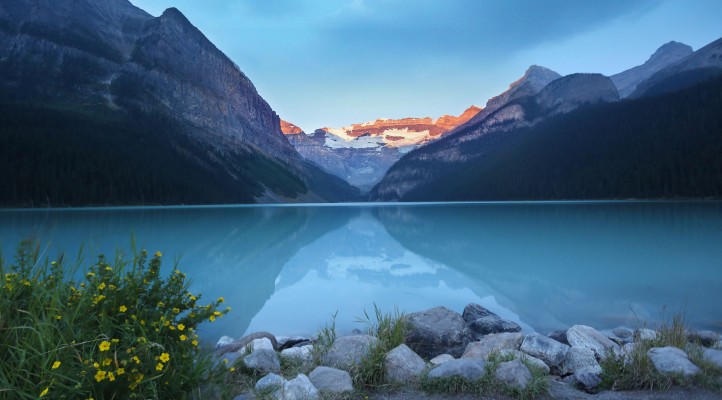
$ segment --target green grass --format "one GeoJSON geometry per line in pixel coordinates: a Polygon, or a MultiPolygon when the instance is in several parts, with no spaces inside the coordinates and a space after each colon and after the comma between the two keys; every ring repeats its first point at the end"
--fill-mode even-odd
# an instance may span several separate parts
{"type": "Polygon", "coordinates": [[[0,385],[3,395],[15,399],[60,398],[97,399],[137,398],[148,399],[192,399],[204,384],[212,379],[215,373],[210,354],[198,347],[196,327],[203,322],[223,316],[227,311],[217,311],[222,298],[203,306],[199,305],[200,295],[191,294],[184,274],[176,269],[166,279],[159,275],[162,256],[158,251],[153,257],[143,250],[128,258],[120,253],[110,261],[102,256],[88,268],[83,279],[74,281],[74,272],[78,271],[79,263],[66,267],[62,256],[52,261],[42,258],[39,245],[24,241],[18,248],[14,263],[8,265],[0,259],[0,385]]]}
{"type": "Polygon", "coordinates": [[[384,386],[388,386],[385,381],[384,361],[387,354],[396,347],[404,343],[407,326],[407,321],[405,315],[396,308],[393,313],[385,313],[376,305],[374,305],[374,313],[370,316],[366,310],[364,310],[364,317],[357,320],[367,325],[367,333],[377,338],[377,343],[370,348],[368,356],[363,359],[360,365],[353,368],[350,372],[354,382],[355,387],[372,387],[376,388],[384,386]]]}
{"type": "Polygon", "coordinates": [[[685,315],[683,311],[673,315],[672,319],[664,322],[658,328],[656,338],[645,340],[635,337],[633,350],[627,355],[615,355],[610,351],[605,359],[600,362],[602,370],[600,387],[605,389],[620,390],[653,390],[666,391],[674,385],[689,386],[695,386],[716,391],[722,390],[722,369],[702,359],[702,350],[700,346],[688,342],[685,324],[685,315]],[[677,347],[687,352],[691,361],[701,369],[701,373],[691,377],[685,377],[680,374],[665,374],[657,371],[647,353],[651,348],[668,346],[677,347]]]}

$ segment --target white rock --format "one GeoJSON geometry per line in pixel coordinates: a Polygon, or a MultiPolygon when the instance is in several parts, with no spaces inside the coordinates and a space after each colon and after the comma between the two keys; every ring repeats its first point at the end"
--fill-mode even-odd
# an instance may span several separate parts
{"type": "Polygon", "coordinates": [[[307,376],[303,374],[299,374],[297,377],[284,383],[283,388],[274,393],[274,397],[279,400],[319,400],[319,394],[318,390],[311,382],[307,376]]]}
{"type": "Polygon", "coordinates": [[[317,389],[333,393],[340,393],[354,390],[351,376],[348,372],[333,368],[322,366],[318,366],[308,376],[310,380],[317,389]]]}
{"type": "Polygon", "coordinates": [[[281,356],[290,359],[297,360],[303,362],[309,362],[312,360],[313,352],[313,345],[304,345],[306,346],[288,348],[280,352],[281,356]]]}
{"type": "Polygon", "coordinates": [[[540,359],[551,367],[560,365],[569,349],[569,346],[537,333],[533,333],[526,336],[520,348],[521,351],[532,356],[540,359]]]}
{"type": "Polygon", "coordinates": [[[454,357],[448,354],[442,354],[438,356],[437,356],[430,360],[430,364],[436,366],[455,359],[454,357]]]}
{"type": "Polygon", "coordinates": [[[586,348],[572,347],[567,353],[563,362],[562,363],[562,371],[566,374],[580,374],[584,372],[588,372],[596,375],[601,374],[602,369],[596,359],[594,352],[590,349],[586,348]]]}
{"type": "Polygon", "coordinates": [[[282,377],[273,373],[270,373],[258,380],[255,386],[255,390],[258,391],[275,390],[281,388],[285,384],[286,380],[282,377]]]}
{"type": "Polygon", "coordinates": [[[275,350],[272,343],[270,339],[269,339],[265,337],[257,339],[256,339],[250,342],[249,346],[252,350],[250,351],[262,350],[262,349],[275,351],[275,350]]]}
{"type": "Polygon", "coordinates": [[[219,348],[228,344],[232,343],[235,340],[231,337],[227,336],[222,336],[218,341],[215,346],[217,348],[219,348]]]}
{"type": "Polygon", "coordinates": [[[621,354],[621,349],[619,345],[615,343],[595,329],[591,327],[583,325],[575,325],[567,330],[567,339],[571,347],[587,348],[593,351],[597,359],[602,359],[606,357],[610,349],[615,354],[621,354]]]}
{"type": "Polygon", "coordinates": [[[652,348],[646,353],[651,360],[658,371],[664,373],[680,373],[685,376],[690,376],[699,373],[701,370],[689,360],[687,353],[680,349],[675,347],[667,346],[669,347],[656,348],[652,348]]]}
{"type": "Polygon", "coordinates": [[[427,366],[423,359],[404,344],[402,344],[391,350],[385,357],[384,364],[385,378],[387,383],[404,383],[418,379],[427,366]]]}

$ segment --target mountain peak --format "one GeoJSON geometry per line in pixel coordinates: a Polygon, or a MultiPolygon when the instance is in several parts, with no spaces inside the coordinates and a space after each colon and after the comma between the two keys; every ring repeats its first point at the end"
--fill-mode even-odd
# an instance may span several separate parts
{"type": "Polygon", "coordinates": [[[644,64],[632,68],[614,75],[610,77],[619,91],[620,96],[624,98],[632,94],[639,84],[652,76],[659,71],[691,55],[693,51],[691,47],[685,44],[674,41],[670,41],[657,49],[644,64]]]}
{"type": "Polygon", "coordinates": [[[299,127],[294,124],[289,122],[282,119],[280,121],[280,127],[283,134],[288,135],[289,135],[301,134],[305,132],[299,127]]]}
{"type": "Polygon", "coordinates": [[[671,41],[659,47],[650,57],[646,63],[666,63],[669,59],[676,60],[686,57],[694,52],[691,46],[675,41],[671,41]]]}

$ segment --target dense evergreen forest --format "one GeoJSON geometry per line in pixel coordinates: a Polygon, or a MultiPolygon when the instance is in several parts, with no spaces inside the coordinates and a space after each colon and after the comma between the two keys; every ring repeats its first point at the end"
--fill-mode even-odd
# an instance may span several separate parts
{"type": "MultiPolygon", "coordinates": [[[[462,162],[438,164],[434,172],[434,179],[418,187],[401,200],[407,201],[430,200],[443,201],[460,200],[642,199],[669,198],[722,198],[722,78],[715,78],[680,91],[633,100],[585,107],[569,113],[550,118],[532,127],[488,134],[474,141],[467,142],[461,150],[468,160],[462,162]]],[[[423,151],[433,151],[433,144],[423,151]]]]}
{"type": "Polygon", "coordinates": [[[223,155],[181,133],[184,127],[164,115],[129,111],[114,111],[102,106],[91,108],[61,108],[0,100],[0,206],[64,206],[130,204],[194,204],[254,202],[254,197],[263,194],[264,185],[291,199],[308,191],[304,182],[279,163],[250,150],[223,155]]]}

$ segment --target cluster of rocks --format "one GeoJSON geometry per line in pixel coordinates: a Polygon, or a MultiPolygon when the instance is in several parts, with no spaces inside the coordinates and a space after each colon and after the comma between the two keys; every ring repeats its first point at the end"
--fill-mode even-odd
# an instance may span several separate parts
{"type": "MultiPolygon", "coordinates": [[[[439,307],[407,315],[408,329],[404,343],[386,353],[384,360],[384,377],[387,383],[402,384],[416,381],[425,374],[429,380],[458,377],[473,381],[480,379],[487,373],[486,365],[493,354],[507,361],[499,363],[493,377],[511,387],[525,389],[532,379],[532,367],[591,392],[600,384],[602,369],[599,362],[610,355],[629,358],[638,342],[634,339],[654,339],[657,334],[654,330],[620,328],[609,331],[601,332],[589,326],[575,325],[564,331],[555,331],[546,336],[536,333],[524,334],[516,323],[506,320],[476,304],[469,304],[461,315],[445,307],[439,307]]],[[[280,359],[285,357],[309,366],[313,366],[313,343],[303,338],[251,338],[241,342],[222,339],[218,344],[220,360],[230,366],[240,362],[244,367],[266,375],[256,383],[255,392],[270,393],[271,397],[278,399],[317,399],[320,392],[342,393],[355,390],[350,372],[354,372],[377,343],[377,339],[371,335],[356,334],[336,338],[330,348],[320,357],[319,364],[308,375],[300,374],[289,380],[280,376],[280,359]]],[[[700,372],[699,367],[693,364],[685,351],[675,347],[650,348],[647,355],[659,372],[690,376],[700,372]]],[[[713,332],[691,333],[689,339],[703,346],[703,357],[722,368],[722,353],[719,335],[713,332]]],[[[236,397],[242,399],[251,394],[236,397]]]]}

